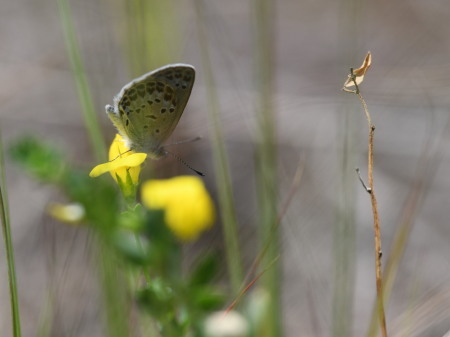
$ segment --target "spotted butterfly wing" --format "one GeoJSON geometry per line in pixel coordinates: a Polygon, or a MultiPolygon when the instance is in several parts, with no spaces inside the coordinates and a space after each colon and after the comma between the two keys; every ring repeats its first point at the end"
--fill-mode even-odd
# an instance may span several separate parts
{"type": "Polygon", "coordinates": [[[162,144],[173,132],[183,112],[191,93],[195,78],[195,70],[193,66],[185,64],[172,64],[157,69],[138,78],[126,85],[114,99],[114,107],[106,106],[106,112],[122,136],[127,142],[127,146],[135,151],[148,153],[155,158],[159,158],[165,154],[162,144]]]}

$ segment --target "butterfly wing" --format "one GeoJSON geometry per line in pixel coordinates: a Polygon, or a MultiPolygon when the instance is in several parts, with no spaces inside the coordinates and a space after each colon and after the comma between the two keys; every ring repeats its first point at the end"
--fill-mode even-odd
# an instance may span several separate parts
{"type": "Polygon", "coordinates": [[[155,70],[138,78],[127,84],[115,98],[113,109],[107,108],[108,114],[120,133],[128,141],[131,148],[136,151],[158,154],[161,150],[162,143],[170,136],[178,123],[190,96],[195,78],[195,68],[186,64],[172,64],[155,70]]]}

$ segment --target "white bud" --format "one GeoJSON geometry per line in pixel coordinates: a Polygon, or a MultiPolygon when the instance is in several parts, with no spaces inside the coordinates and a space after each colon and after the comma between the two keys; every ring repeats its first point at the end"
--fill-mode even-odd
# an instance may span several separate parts
{"type": "Polygon", "coordinates": [[[205,321],[204,326],[204,332],[207,337],[246,337],[249,332],[249,325],[247,321],[241,314],[236,311],[220,311],[210,315],[205,321]]]}

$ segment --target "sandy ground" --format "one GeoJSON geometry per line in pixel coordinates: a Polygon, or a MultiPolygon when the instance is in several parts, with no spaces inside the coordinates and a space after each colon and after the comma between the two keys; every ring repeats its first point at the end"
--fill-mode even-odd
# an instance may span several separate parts
{"type": "MultiPolygon", "coordinates": [[[[443,336],[450,328],[450,250],[449,201],[450,144],[448,124],[450,96],[450,8],[446,1],[428,1],[372,2],[356,10],[358,20],[344,3],[330,0],[278,1],[274,9],[275,29],[275,69],[274,108],[278,137],[280,200],[285,199],[300,158],[304,166],[303,178],[282,225],[283,277],[283,306],[287,336],[330,336],[334,264],[333,235],[340,209],[342,172],[354,171],[356,165],[366,172],[367,131],[364,116],[356,98],[340,91],[349,67],[359,65],[368,49],[373,53],[373,65],[362,88],[376,126],[375,153],[375,181],[381,219],[384,257],[388,257],[396,230],[406,214],[412,214],[412,228],[387,311],[387,320],[393,336],[405,336],[405,327],[408,336],[443,336]],[[345,136],[349,139],[354,154],[347,168],[340,167],[345,136]],[[346,123],[353,125],[354,135],[342,134],[346,123]],[[408,207],[411,194],[418,196],[416,203],[408,207]]],[[[90,167],[93,163],[67,56],[56,1],[42,0],[0,0],[0,128],[5,145],[24,134],[31,133],[55,143],[76,163],[90,167]]],[[[48,218],[43,211],[47,203],[61,197],[55,190],[32,181],[8,160],[6,167],[24,336],[35,336],[40,323],[50,311],[48,295],[54,296],[52,336],[102,336],[99,294],[87,242],[89,237],[86,230],[63,226],[48,218]]],[[[225,2],[214,0],[206,4],[213,64],[222,108],[222,124],[230,158],[237,209],[244,242],[254,236],[257,219],[253,162],[253,147],[255,132],[253,66],[255,53],[252,36],[254,30],[251,2],[234,0],[225,2]]],[[[107,139],[111,139],[114,131],[102,109],[130,78],[118,36],[123,25],[107,1],[72,1],[73,13],[95,103],[107,139]]],[[[181,5],[182,61],[196,66],[198,79],[187,108],[173,139],[202,135],[205,140],[182,148],[184,158],[203,171],[212,172],[211,143],[202,67],[192,4],[188,0],[181,5]]],[[[352,330],[355,336],[362,336],[367,328],[374,296],[373,243],[370,202],[355,175],[345,196],[354,205],[356,228],[354,315],[352,330]]],[[[10,335],[7,275],[3,250],[0,261],[0,336],[10,335]]],[[[161,175],[169,176],[188,172],[168,158],[161,175]]],[[[205,182],[214,191],[214,182],[211,176],[205,182]]],[[[250,246],[246,254],[255,253],[250,246]]]]}

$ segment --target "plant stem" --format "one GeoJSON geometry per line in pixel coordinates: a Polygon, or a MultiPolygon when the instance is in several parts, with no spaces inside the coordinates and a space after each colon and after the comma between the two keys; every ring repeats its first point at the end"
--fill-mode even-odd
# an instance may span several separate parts
{"type": "MultiPolygon", "coordinates": [[[[384,304],[389,300],[398,271],[401,262],[418,213],[423,205],[428,188],[432,182],[442,160],[442,150],[446,146],[445,135],[449,133],[450,129],[450,116],[447,120],[440,136],[434,144],[436,134],[430,133],[421,151],[416,171],[415,177],[409,191],[402,210],[402,214],[398,223],[395,235],[391,245],[390,254],[385,264],[383,276],[383,282],[384,304]]],[[[375,337],[378,331],[377,318],[378,320],[376,304],[372,311],[371,320],[366,337],[375,337]]],[[[429,110],[433,110],[432,105],[429,110]]]]}
{"type": "Polygon", "coordinates": [[[19,306],[14,258],[14,254],[11,231],[9,213],[7,200],[6,185],[4,170],[3,151],[3,147],[0,140],[0,214],[0,218],[2,226],[8,269],[8,275],[10,294],[10,300],[12,320],[13,336],[16,337],[21,337],[21,328],[19,306]]]}
{"type": "Polygon", "coordinates": [[[98,253],[99,275],[101,279],[101,284],[103,295],[103,304],[106,315],[106,325],[108,333],[107,335],[111,337],[121,337],[130,335],[129,319],[128,321],[130,307],[128,301],[126,285],[121,268],[118,264],[118,259],[115,251],[100,237],[98,239],[98,253]]]}
{"type": "Polygon", "coordinates": [[[279,244],[279,233],[278,226],[273,227],[277,220],[278,215],[277,206],[278,189],[277,168],[276,137],[276,119],[273,113],[274,79],[274,39],[275,7],[272,0],[254,0],[255,24],[255,42],[256,48],[254,73],[256,88],[258,96],[258,106],[256,112],[258,127],[256,154],[256,181],[259,205],[260,237],[262,245],[267,244],[267,254],[263,257],[262,268],[272,263],[273,265],[262,278],[262,283],[271,295],[266,318],[264,336],[282,336],[282,316],[280,281],[281,269],[281,262],[275,259],[280,255],[279,244]]]}
{"type": "Polygon", "coordinates": [[[213,156],[216,175],[216,181],[218,186],[219,200],[224,235],[228,269],[231,284],[234,294],[238,294],[243,281],[243,272],[238,233],[238,226],[235,211],[232,190],[231,176],[221,127],[219,102],[213,74],[211,61],[208,48],[208,39],[205,26],[205,17],[204,13],[205,3],[200,0],[194,1],[198,18],[198,33],[202,60],[205,76],[207,98],[210,112],[209,116],[212,123],[213,156]]]}
{"type": "Polygon", "coordinates": [[[84,123],[89,135],[90,141],[96,156],[96,160],[101,161],[106,160],[106,147],[101,132],[90,91],[83,62],[81,56],[71,16],[69,4],[67,0],[57,0],[59,9],[59,13],[65,36],[65,41],[67,50],[71,65],[71,69],[74,77],[84,119],[84,123]]]}
{"type": "Polygon", "coordinates": [[[373,124],[365,101],[359,91],[358,87],[355,82],[357,91],[355,92],[362,104],[366,115],[369,130],[368,149],[368,189],[367,190],[370,195],[372,207],[374,226],[375,256],[376,287],[377,291],[377,302],[379,321],[382,334],[383,337],[387,337],[387,332],[386,323],[383,300],[383,289],[381,261],[382,256],[381,241],[379,217],[378,213],[377,202],[375,194],[373,178],[373,146],[375,126],[373,124]]]}
{"type": "MultiPolygon", "coordinates": [[[[355,217],[356,211],[356,184],[352,170],[355,166],[358,147],[357,137],[359,131],[355,117],[356,109],[353,102],[345,101],[339,107],[339,115],[337,119],[338,127],[336,138],[337,171],[336,184],[336,202],[334,207],[333,240],[332,260],[333,259],[331,318],[331,337],[353,336],[352,327],[354,320],[354,306],[356,271],[356,221],[355,217]]],[[[361,47],[360,42],[362,36],[360,27],[364,26],[364,9],[366,2],[357,0],[344,0],[339,2],[339,8],[337,12],[337,62],[344,64],[348,62],[352,64],[361,47]]]]}

